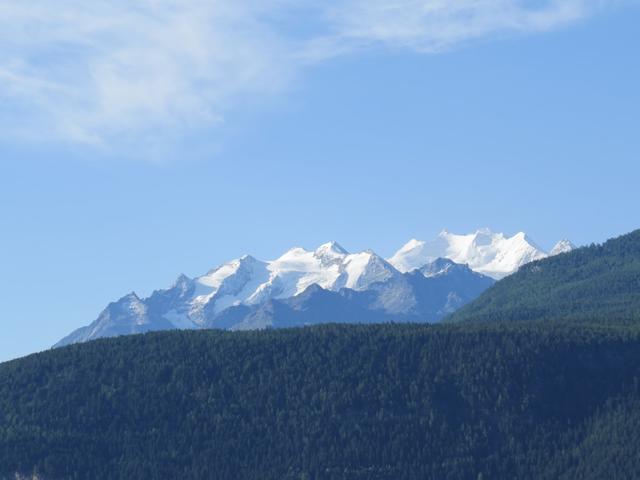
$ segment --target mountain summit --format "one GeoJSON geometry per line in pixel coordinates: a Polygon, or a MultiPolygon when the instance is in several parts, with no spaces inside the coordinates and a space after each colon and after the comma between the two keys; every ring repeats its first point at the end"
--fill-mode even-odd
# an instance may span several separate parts
{"type": "Polygon", "coordinates": [[[467,264],[472,270],[489,276],[495,279],[500,279],[515,272],[524,264],[553,255],[566,252],[575,248],[571,242],[565,241],[558,243],[551,252],[546,252],[538,246],[522,231],[508,238],[502,233],[494,233],[488,227],[469,234],[460,235],[443,230],[436,239],[429,241],[412,239],[387,260],[397,269],[402,272],[406,272],[421,268],[427,263],[439,258],[447,258],[459,264],[467,264]]]}
{"type": "Polygon", "coordinates": [[[558,255],[564,253],[568,253],[576,249],[576,246],[571,242],[569,240],[563,239],[554,246],[550,252],[550,256],[558,255]]]}

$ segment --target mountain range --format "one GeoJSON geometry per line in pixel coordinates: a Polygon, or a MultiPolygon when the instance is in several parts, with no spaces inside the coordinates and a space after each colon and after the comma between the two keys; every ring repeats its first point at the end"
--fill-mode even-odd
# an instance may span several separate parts
{"type": "Polygon", "coordinates": [[[71,333],[55,346],[60,346],[99,338],[157,330],[215,328],[241,330],[308,325],[327,322],[352,323],[369,323],[391,321],[436,322],[476,298],[496,281],[511,274],[527,263],[571,250],[575,248],[568,240],[561,241],[549,252],[544,251],[522,232],[510,237],[483,228],[471,234],[459,235],[444,231],[431,241],[411,240],[387,260],[370,250],[351,254],[336,242],[325,243],[312,252],[296,246],[273,261],[262,261],[248,255],[221,265],[196,278],[180,275],[171,287],[155,291],[147,299],[131,293],[108,305],[94,322],[71,333]]]}

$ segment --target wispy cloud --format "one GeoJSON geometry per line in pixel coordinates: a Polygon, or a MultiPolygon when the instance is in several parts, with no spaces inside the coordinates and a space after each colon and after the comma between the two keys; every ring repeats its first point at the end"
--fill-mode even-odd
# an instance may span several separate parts
{"type": "Polygon", "coordinates": [[[318,0],[109,0],[31,0],[27,2],[0,0],[0,125],[7,131],[46,138],[107,145],[114,140],[185,134],[191,130],[214,127],[242,96],[271,94],[282,91],[305,65],[383,45],[427,53],[442,51],[471,40],[497,34],[544,31],[574,22],[614,2],[593,0],[349,0],[326,2],[318,0]]]}
{"type": "Polygon", "coordinates": [[[574,21],[586,15],[593,6],[587,8],[587,2],[579,0],[555,0],[544,2],[501,0],[354,0],[332,12],[342,37],[367,43],[389,43],[426,52],[438,51],[464,41],[499,32],[526,32],[546,30],[574,21]]]}
{"type": "Polygon", "coordinates": [[[0,78],[4,103],[20,107],[24,122],[32,123],[35,115],[37,125],[50,127],[48,134],[83,142],[101,142],[128,132],[133,135],[155,129],[168,131],[206,124],[215,124],[237,94],[275,91],[285,83],[292,67],[284,58],[289,50],[283,39],[260,18],[269,0],[258,6],[249,2],[219,1],[208,2],[195,0],[100,1],[84,2],[72,0],[51,1],[36,0],[15,5],[7,4],[0,7],[0,37],[3,48],[0,54],[0,78]]]}

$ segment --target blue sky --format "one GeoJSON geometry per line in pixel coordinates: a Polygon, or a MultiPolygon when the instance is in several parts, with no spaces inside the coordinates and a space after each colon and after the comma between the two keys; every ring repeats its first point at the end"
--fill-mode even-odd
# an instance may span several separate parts
{"type": "Polygon", "coordinates": [[[350,251],[372,248],[386,257],[412,237],[431,238],[444,228],[463,233],[485,226],[510,234],[524,229],[545,249],[564,236],[579,244],[602,240],[638,228],[640,161],[640,107],[639,6],[634,2],[535,1],[496,0],[447,2],[406,0],[329,2],[329,7],[313,1],[211,2],[196,0],[182,1],[96,2],[93,11],[73,0],[62,0],[51,13],[51,2],[35,0],[28,6],[0,4],[0,217],[0,323],[0,361],[44,349],[75,328],[91,322],[107,303],[133,290],[143,295],[171,283],[181,271],[192,276],[246,252],[269,260],[295,244],[311,248],[334,238],[350,251]]]}

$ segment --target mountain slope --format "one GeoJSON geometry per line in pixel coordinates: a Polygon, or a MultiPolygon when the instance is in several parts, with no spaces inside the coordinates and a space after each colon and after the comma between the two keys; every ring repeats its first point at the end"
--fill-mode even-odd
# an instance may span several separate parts
{"type": "Polygon", "coordinates": [[[497,283],[478,298],[454,314],[449,320],[456,321],[501,321],[543,319],[573,319],[586,320],[594,318],[611,321],[640,321],[640,229],[631,233],[608,241],[601,245],[593,245],[529,264],[513,275],[497,283]]]}
{"type": "Polygon", "coordinates": [[[80,328],[62,340],[60,344],[68,344],[86,341],[96,338],[142,333],[150,331],[163,330],[175,328],[170,322],[162,317],[148,314],[150,309],[144,301],[139,298],[134,292],[115,302],[111,303],[107,307],[93,323],[88,326],[80,328]]]}
{"type": "Polygon", "coordinates": [[[399,322],[436,322],[475,298],[494,283],[492,279],[472,271],[465,266],[455,264],[449,260],[441,259],[423,269],[438,272],[427,275],[419,270],[403,275],[390,282],[382,282],[372,285],[365,292],[344,288],[336,292],[326,290],[317,285],[312,285],[299,295],[286,299],[269,301],[260,305],[232,307],[204,325],[211,328],[225,328],[235,330],[247,330],[271,327],[278,328],[313,325],[324,323],[362,323],[399,322]]]}
{"type": "Polygon", "coordinates": [[[44,479],[77,478],[108,479],[150,478],[285,479],[476,479],[480,478],[569,479],[635,478],[640,444],[634,425],[640,425],[638,409],[640,366],[640,332],[636,329],[529,323],[509,325],[439,325],[325,326],[301,329],[242,332],[204,331],[163,332],[101,340],[54,350],[0,365],[0,479],[18,478],[16,473],[44,479]]]}

